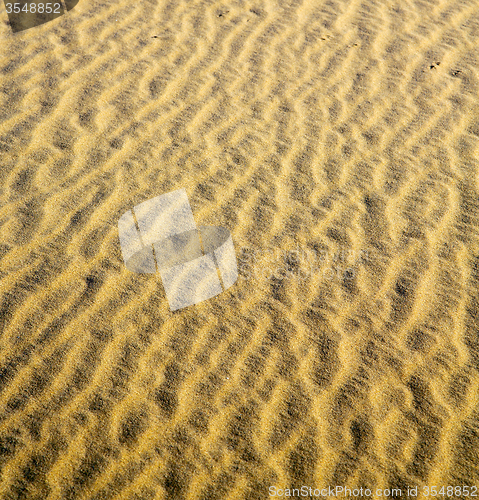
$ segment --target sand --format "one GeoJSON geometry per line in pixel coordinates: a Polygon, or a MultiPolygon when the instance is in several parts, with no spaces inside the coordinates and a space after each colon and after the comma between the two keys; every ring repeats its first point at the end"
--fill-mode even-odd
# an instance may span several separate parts
{"type": "Polygon", "coordinates": [[[429,486],[479,486],[479,192],[478,169],[479,113],[479,5],[475,0],[183,1],[151,0],[140,2],[82,0],[74,9],[52,22],[13,34],[2,2],[0,12],[0,498],[41,500],[270,499],[270,489],[343,487],[376,489],[417,487],[420,498],[429,486]],[[116,224],[123,213],[144,200],[181,188],[186,188],[197,224],[223,226],[231,232],[238,258],[238,283],[212,299],[171,313],[159,276],[132,273],[124,267],[116,224]]]}

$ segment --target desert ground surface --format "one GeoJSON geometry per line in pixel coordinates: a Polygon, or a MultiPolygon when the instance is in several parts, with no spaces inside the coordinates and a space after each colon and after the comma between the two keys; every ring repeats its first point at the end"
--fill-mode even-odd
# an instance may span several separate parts
{"type": "Polygon", "coordinates": [[[5,5],[0,3],[0,499],[42,500],[265,499],[276,489],[344,487],[377,489],[417,487],[419,498],[432,486],[479,487],[479,99],[479,3],[474,0],[324,0],[166,1],[82,0],[73,10],[46,24],[16,33],[10,28],[5,5]],[[232,233],[240,273],[235,285],[210,300],[171,312],[159,275],[128,272],[119,245],[118,220],[126,211],[145,200],[179,189],[186,189],[197,224],[222,226],[232,233]]]}

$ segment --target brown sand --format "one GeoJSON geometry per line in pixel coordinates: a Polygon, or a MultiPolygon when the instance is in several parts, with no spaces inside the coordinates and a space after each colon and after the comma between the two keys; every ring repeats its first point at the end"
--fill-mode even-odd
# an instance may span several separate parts
{"type": "Polygon", "coordinates": [[[266,499],[269,487],[336,486],[405,489],[412,486],[479,485],[479,192],[477,148],[479,137],[479,3],[475,0],[185,1],[150,0],[139,2],[82,0],[73,11],[50,23],[14,35],[9,28],[4,4],[0,4],[0,499],[18,499],[266,499]],[[127,272],[119,248],[117,222],[122,213],[143,200],[185,187],[198,224],[222,225],[231,231],[239,258],[240,278],[232,288],[207,302],[171,313],[159,277],[127,272]]]}

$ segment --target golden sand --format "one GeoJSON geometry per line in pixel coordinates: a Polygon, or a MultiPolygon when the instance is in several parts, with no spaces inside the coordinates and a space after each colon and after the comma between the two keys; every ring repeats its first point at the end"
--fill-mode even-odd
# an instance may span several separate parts
{"type": "Polygon", "coordinates": [[[401,488],[405,498],[407,487],[479,486],[479,192],[477,147],[479,138],[479,3],[475,0],[185,1],[149,0],[141,2],[82,0],[74,10],[48,24],[13,34],[3,2],[0,11],[0,498],[40,500],[267,499],[270,486],[286,488],[342,486],[372,488],[401,488]],[[159,276],[130,273],[124,266],[116,226],[122,213],[144,200],[185,187],[198,224],[219,225],[231,230],[241,272],[237,284],[211,300],[171,313],[159,276]]]}

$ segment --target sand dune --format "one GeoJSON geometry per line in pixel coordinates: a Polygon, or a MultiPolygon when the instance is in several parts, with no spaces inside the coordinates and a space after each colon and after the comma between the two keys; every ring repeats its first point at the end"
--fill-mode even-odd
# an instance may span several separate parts
{"type": "Polygon", "coordinates": [[[479,137],[479,5],[474,1],[291,0],[96,2],[82,0],[74,9],[53,22],[15,34],[11,30],[3,2],[0,11],[0,499],[128,499],[265,499],[271,485],[281,488],[344,486],[376,489],[479,484],[479,197],[477,148],[479,137]],[[159,276],[130,273],[123,265],[116,222],[125,211],[147,199],[185,187],[198,224],[223,226],[231,232],[237,253],[240,275],[237,284],[213,299],[171,313],[159,276]]]}

